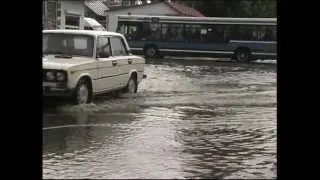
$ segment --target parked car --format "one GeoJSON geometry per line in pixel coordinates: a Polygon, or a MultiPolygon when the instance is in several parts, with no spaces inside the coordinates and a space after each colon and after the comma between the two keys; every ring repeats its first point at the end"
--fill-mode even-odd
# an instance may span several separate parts
{"type": "Polygon", "coordinates": [[[82,104],[91,102],[93,97],[98,94],[121,90],[128,93],[136,93],[140,82],[145,77],[144,70],[145,59],[139,56],[132,55],[130,48],[124,36],[118,33],[103,31],[75,30],[43,30],[43,96],[67,96],[72,97],[77,104],[82,104]]]}

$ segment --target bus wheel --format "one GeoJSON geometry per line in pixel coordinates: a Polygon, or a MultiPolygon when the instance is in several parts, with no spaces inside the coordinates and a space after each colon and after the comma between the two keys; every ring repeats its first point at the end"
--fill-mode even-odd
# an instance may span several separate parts
{"type": "Polygon", "coordinates": [[[157,50],[155,46],[147,46],[144,51],[146,57],[151,58],[156,56],[157,54],[157,50]]]}
{"type": "Polygon", "coordinates": [[[247,62],[249,59],[249,50],[245,49],[240,49],[235,52],[235,57],[237,61],[242,62],[247,62]]]}

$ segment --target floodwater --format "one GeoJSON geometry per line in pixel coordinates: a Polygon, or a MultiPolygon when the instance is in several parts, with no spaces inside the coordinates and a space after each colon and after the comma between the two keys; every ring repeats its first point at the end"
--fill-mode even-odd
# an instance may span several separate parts
{"type": "Polygon", "coordinates": [[[137,95],[131,96],[124,94],[117,98],[112,98],[105,96],[98,97],[92,104],[81,106],[74,106],[62,103],[45,102],[43,118],[43,178],[148,178],[212,178],[217,179],[242,178],[276,178],[276,70],[276,63],[272,62],[243,63],[225,62],[165,60],[146,65],[145,70],[148,77],[140,84],[137,95]]]}

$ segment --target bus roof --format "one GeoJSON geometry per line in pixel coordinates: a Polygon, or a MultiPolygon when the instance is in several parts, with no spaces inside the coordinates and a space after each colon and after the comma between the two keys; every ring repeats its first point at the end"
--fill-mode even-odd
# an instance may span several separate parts
{"type": "Polygon", "coordinates": [[[85,17],[84,16],[84,20],[85,26],[92,26],[90,27],[99,26],[103,26],[101,24],[94,19],[93,18],[85,17]]]}
{"type": "Polygon", "coordinates": [[[85,30],[72,30],[62,29],[58,29],[56,30],[43,30],[43,33],[53,33],[70,34],[85,35],[98,36],[102,35],[111,36],[123,36],[122,34],[114,32],[108,31],[101,31],[85,30]]]}
{"type": "Polygon", "coordinates": [[[221,17],[192,17],[172,16],[157,16],[137,15],[118,15],[119,21],[139,21],[150,22],[154,20],[161,22],[182,23],[190,23],[190,22],[198,24],[204,24],[202,23],[209,24],[247,24],[276,25],[277,21],[277,18],[241,18],[221,17]]]}

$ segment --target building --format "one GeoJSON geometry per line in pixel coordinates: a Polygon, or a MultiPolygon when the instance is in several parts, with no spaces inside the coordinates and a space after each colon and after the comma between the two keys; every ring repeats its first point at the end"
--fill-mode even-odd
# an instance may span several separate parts
{"type": "Polygon", "coordinates": [[[76,1],[72,0],[44,0],[43,3],[43,29],[84,29],[84,21],[85,9],[84,0],[80,0],[76,1]]]}
{"type": "Polygon", "coordinates": [[[108,30],[109,23],[116,23],[116,15],[126,15],[130,14],[141,15],[186,16],[201,17],[205,16],[203,14],[195,9],[179,3],[173,2],[167,0],[163,1],[137,0],[43,0],[43,29],[84,29],[84,17],[86,17],[94,19],[104,26],[108,30]]]}
{"type": "Polygon", "coordinates": [[[191,7],[189,7],[183,4],[169,1],[159,1],[161,2],[145,3],[142,5],[117,6],[114,7],[109,9],[106,13],[107,27],[105,28],[110,31],[110,28],[108,29],[108,25],[111,27],[115,27],[114,23],[117,23],[116,18],[117,15],[148,15],[153,16],[151,15],[158,16],[182,16],[201,17],[205,17],[202,13],[191,7]]]}

